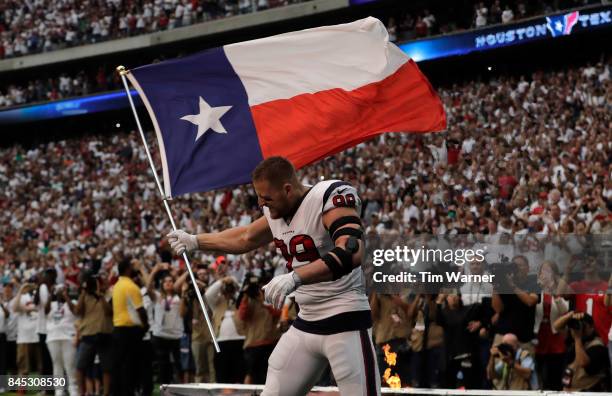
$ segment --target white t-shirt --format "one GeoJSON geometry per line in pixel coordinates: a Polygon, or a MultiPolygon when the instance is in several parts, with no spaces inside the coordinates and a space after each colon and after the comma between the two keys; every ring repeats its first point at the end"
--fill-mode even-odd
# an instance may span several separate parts
{"type": "MultiPolygon", "coordinates": [[[[17,344],[38,343],[39,339],[37,332],[38,316],[38,311],[20,312],[17,315],[17,344]]],[[[34,307],[33,297],[29,294],[22,294],[19,302],[21,309],[25,309],[27,307],[34,307]]]]}
{"type": "Polygon", "coordinates": [[[40,284],[39,291],[38,318],[36,332],[39,334],[47,334],[46,327],[46,316],[44,310],[44,308],[49,298],[49,290],[46,284],[40,284]]]}
{"type": "Polygon", "coordinates": [[[47,335],[46,342],[62,340],[72,340],[76,334],[75,323],[76,318],[70,309],[67,303],[59,303],[57,300],[50,303],[50,310],[46,317],[47,335]]]}
{"type": "MultiPolygon", "coordinates": [[[[230,309],[227,309],[224,314],[220,327],[219,333],[217,335],[217,340],[220,341],[242,340],[246,337],[238,334],[233,317],[235,312],[230,309]]],[[[219,303],[223,282],[220,280],[216,280],[206,291],[205,298],[213,309],[219,303]]]]}
{"type": "Polygon", "coordinates": [[[155,303],[153,307],[154,315],[152,330],[153,335],[157,337],[172,339],[180,339],[184,332],[184,326],[183,319],[180,315],[181,298],[177,295],[170,297],[162,297],[161,293],[155,291],[156,295],[155,303]]]}
{"type": "Polygon", "coordinates": [[[217,339],[217,341],[243,340],[245,337],[238,334],[233,317],[235,312],[231,310],[226,310],[220,326],[220,330],[217,339]]]}

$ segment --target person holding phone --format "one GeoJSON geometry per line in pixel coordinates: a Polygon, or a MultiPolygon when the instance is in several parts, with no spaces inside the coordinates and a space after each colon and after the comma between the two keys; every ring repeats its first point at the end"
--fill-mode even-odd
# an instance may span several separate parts
{"type": "Polygon", "coordinates": [[[152,335],[152,340],[154,351],[159,367],[159,382],[165,384],[178,381],[180,376],[181,369],[180,348],[180,340],[184,332],[184,325],[183,318],[188,310],[185,302],[175,290],[175,279],[169,271],[170,267],[168,263],[158,263],[153,269],[147,283],[148,294],[153,302],[152,335]],[[155,280],[160,279],[160,291],[155,288],[155,280]],[[174,369],[171,364],[171,357],[174,364],[174,369]]]}
{"type": "MultiPolygon", "coordinates": [[[[84,375],[94,365],[96,354],[99,358],[103,374],[102,379],[103,383],[104,395],[110,395],[111,371],[112,366],[111,355],[112,313],[112,307],[105,297],[105,284],[101,282],[98,274],[87,272],[83,274],[79,297],[74,312],[79,319],[79,329],[80,339],[77,354],[77,382],[80,386],[84,386],[84,375]]],[[[86,393],[83,388],[80,393],[86,393]]]]}
{"type": "MultiPolygon", "coordinates": [[[[47,330],[46,342],[52,362],[53,375],[59,377],[67,376],[68,380],[68,391],[71,396],[78,394],[75,361],[76,349],[74,341],[76,334],[75,322],[76,318],[74,314],[75,310],[75,304],[70,298],[64,285],[57,285],[53,288],[53,292],[45,305],[44,310],[46,318],[46,332],[47,330]]],[[[63,392],[61,388],[55,391],[56,396],[61,396],[63,392]]]]}

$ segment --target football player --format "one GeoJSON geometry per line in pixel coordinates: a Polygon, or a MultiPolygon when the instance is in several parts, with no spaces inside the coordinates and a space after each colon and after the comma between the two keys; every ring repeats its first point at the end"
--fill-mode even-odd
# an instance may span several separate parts
{"type": "Polygon", "coordinates": [[[362,227],[360,219],[361,201],[355,188],[348,183],[336,180],[323,181],[309,187],[299,182],[293,165],[283,157],[271,157],[260,163],[252,173],[253,185],[264,215],[249,225],[227,229],[221,232],[192,235],[182,230],[173,231],[167,236],[176,254],[196,249],[241,254],[272,242],[285,259],[288,272],[272,279],[264,288],[266,302],[280,309],[289,294],[294,293],[299,309],[298,316],[288,331],[282,336],[269,359],[267,376],[263,396],[288,396],[307,395],[329,363],[341,395],[380,395],[380,383],[371,334],[372,321],[361,266],[363,252],[362,227]]]}

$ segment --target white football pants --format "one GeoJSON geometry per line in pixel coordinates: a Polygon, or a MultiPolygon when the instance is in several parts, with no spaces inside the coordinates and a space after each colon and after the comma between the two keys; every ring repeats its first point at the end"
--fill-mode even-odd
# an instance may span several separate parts
{"type": "Polygon", "coordinates": [[[352,331],[328,335],[320,335],[303,332],[291,326],[289,330],[281,337],[269,359],[265,388],[261,396],[299,396],[306,395],[316,383],[329,363],[340,392],[341,396],[379,396],[381,384],[371,336],[371,330],[352,331]]]}

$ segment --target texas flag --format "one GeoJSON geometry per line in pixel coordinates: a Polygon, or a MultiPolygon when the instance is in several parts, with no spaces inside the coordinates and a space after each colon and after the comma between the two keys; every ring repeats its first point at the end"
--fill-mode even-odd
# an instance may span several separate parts
{"type": "Polygon", "coordinates": [[[157,135],[161,156],[165,193],[169,197],[247,183],[255,166],[265,158],[278,155],[287,157],[297,169],[385,132],[425,132],[440,131],[446,129],[446,119],[441,101],[414,62],[396,46],[388,41],[387,31],[379,20],[369,17],[352,23],[304,30],[212,49],[187,57],[132,69],[127,76],[140,95],[151,118],[157,135]]]}

